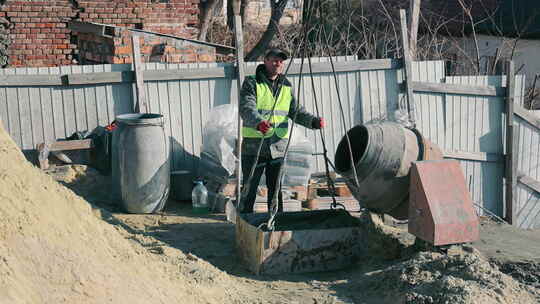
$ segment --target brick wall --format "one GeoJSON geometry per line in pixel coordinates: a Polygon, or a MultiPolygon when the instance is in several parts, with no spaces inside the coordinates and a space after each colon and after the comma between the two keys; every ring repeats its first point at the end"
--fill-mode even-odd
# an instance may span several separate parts
{"type": "MultiPolygon", "coordinates": [[[[79,7],[82,12],[78,16],[78,21],[108,24],[112,24],[124,27],[140,29],[194,39],[198,33],[197,29],[199,8],[199,0],[170,0],[166,3],[148,0],[131,1],[127,0],[110,1],[106,0],[96,0],[92,1],[80,1],[79,7]]],[[[146,62],[168,62],[172,63],[191,62],[206,62],[215,60],[215,51],[209,48],[171,39],[165,39],[149,35],[145,35],[141,40],[141,46],[142,60],[146,62]]],[[[131,34],[127,31],[123,31],[116,37],[102,37],[88,33],[77,33],[78,47],[80,57],[83,61],[113,63],[132,63],[131,34]]]]}
{"type": "MultiPolygon", "coordinates": [[[[91,0],[87,1],[65,0],[4,0],[0,8],[0,19],[3,15],[10,24],[10,28],[6,30],[11,41],[7,51],[10,66],[57,66],[77,63],[77,58],[89,63],[131,63],[131,42],[129,32],[123,32],[120,37],[109,38],[83,33],[72,33],[68,28],[68,22],[72,20],[108,24],[157,32],[188,38],[195,38],[198,33],[199,0],[91,0]]],[[[142,47],[144,61],[179,62],[213,61],[216,53],[207,47],[201,47],[176,41],[145,37],[142,47]]]]}
{"type": "Polygon", "coordinates": [[[76,16],[76,11],[69,0],[57,1],[11,1],[7,0],[0,8],[0,11],[11,24],[9,31],[11,42],[8,48],[9,66],[49,66],[71,64],[73,50],[76,46],[71,43],[70,31],[67,28],[66,21],[76,16]]]}
{"type": "Polygon", "coordinates": [[[111,24],[127,27],[131,27],[168,34],[176,35],[187,38],[192,38],[196,36],[198,31],[195,27],[198,23],[199,5],[199,0],[163,0],[159,1],[153,0],[118,0],[114,1],[108,0],[95,0],[91,1],[78,1],[80,12],[78,17],[78,21],[111,24]]]}
{"type": "Polygon", "coordinates": [[[11,43],[10,32],[9,30],[10,26],[10,22],[5,18],[6,14],[5,12],[0,12],[0,67],[3,67],[7,65],[8,61],[8,48],[11,43]]]}
{"type": "MultiPolygon", "coordinates": [[[[181,63],[204,62],[211,62],[215,61],[215,48],[194,44],[180,40],[159,38],[153,35],[143,35],[140,37],[141,53],[141,58],[143,62],[181,63]]],[[[122,31],[116,35],[111,37],[105,37],[89,33],[77,33],[79,58],[83,64],[94,63],[111,63],[115,64],[128,63],[132,63],[132,39],[129,31],[122,31]]]]}

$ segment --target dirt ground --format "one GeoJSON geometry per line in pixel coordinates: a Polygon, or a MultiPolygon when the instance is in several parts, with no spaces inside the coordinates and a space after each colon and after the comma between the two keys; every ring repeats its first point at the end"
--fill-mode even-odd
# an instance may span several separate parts
{"type": "Polygon", "coordinates": [[[360,213],[359,220],[370,219],[364,227],[369,233],[365,244],[371,254],[365,259],[340,271],[298,274],[255,276],[235,257],[235,228],[223,215],[193,216],[187,203],[170,201],[163,213],[152,215],[124,214],[109,198],[109,179],[100,175],[93,169],[79,165],[56,167],[45,173],[28,162],[12,140],[0,126],[0,275],[0,303],[145,303],[356,303],[431,303],[474,304],[500,303],[517,304],[540,303],[539,269],[540,237],[537,230],[524,232],[488,221],[483,222],[481,240],[475,244],[432,249],[414,245],[414,238],[405,231],[385,224],[376,216],[360,213]]]}
{"type": "MultiPolygon", "coordinates": [[[[228,222],[223,214],[203,216],[191,214],[189,202],[169,201],[161,215],[140,215],[126,214],[109,201],[106,190],[109,180],[92,169],[84,166],[64,166],[48,172],[56,179],[93,204],[96,214],[102,219],[115,227],[126,238],[139,244],[152,254],[163,260],[173,260],[181,256],[193,262],[181,270],[182,274],[195,283],[210,284],[225,294],[234,290],[238,293],[234,300],[245,303],[540,303],[540,234],[536,231],[523,231],[485,219],[481,223],[481,240],[471,246],[454,246],[443,250],[417,251],[406,240],[401,254],[384,258],[384,254],[351,266],[345,270],[319,273],[267,276],[254,276],[236,257],[234,244],[235,236],[234,225],[228,222]]],[[[391,237],[408,234],[397,229],[386,227],[378,227],[391,237]]],[[[380,251],[391,250],[384,242],[380,251]]]]}

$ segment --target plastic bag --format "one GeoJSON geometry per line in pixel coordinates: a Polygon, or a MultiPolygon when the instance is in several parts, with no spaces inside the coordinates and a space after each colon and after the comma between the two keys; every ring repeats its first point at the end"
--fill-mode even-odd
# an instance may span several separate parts
{"type": "Polygon", "coordinates": [[[282,182],[282,185],[286,187],[291,186],[306,186],[312,173],[313,149],[313,145],[303,133],[296,130],[291,137],[291,142],[286,160],[285,161],[284,174],[282,182]]]}
{"type": "Polygon", "coordinates": [[[218,164],[230,175],[234,174],[237,159],[235,154],[237,134],[237,124],[238,110],[236,105],[229,104],[215,107],[211,110],[203,131],[203,136],[202,151],[207,159],[211,159],[213,163],[218,164]]]}
{"type": "MultiPolygon", "coordinates": [[[[220,182],[226,183],[228,177],[234,174],[237,159],[236,155],[237,127],[238,112],[237,105],[230,104],[215,107],[211,110],[203,131],[203,139],[201,157],[200,170],[202,177],[220,182]]],[[[284,169],[283,186],[299,186],[306,185],[310,177],[312,168],[313,152],[313,145],[304,134],[303,132],[297,129],[293,133],[289,150],[284,169]]]]}
{"type": "Polygon", "coordinates": [[[408,112],[404,109],[397,109],[394,114],[394,118],[395,122],[396,122],[407,128],[412,128],[414,125],[409,116],[408,112]]]}

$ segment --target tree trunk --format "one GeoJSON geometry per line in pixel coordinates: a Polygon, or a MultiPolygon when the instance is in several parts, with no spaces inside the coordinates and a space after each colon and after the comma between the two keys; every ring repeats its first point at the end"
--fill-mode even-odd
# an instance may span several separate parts
{"type": "Polygon", "coordinates": [[[234,18],[233,1],[236,1],[234,0],[224,0],[228,3],[226,4],[227,6],[226,12],[227,14],[226,18],[227,22],[227,25],[230,31],[234,32],[234,18]]]}
{"type": "Polygon", "coordinates": [[[261,38],[252,50],[245,56],[245,61],[256,61],[258,57],[262,55],[268,47],[275,34],[278,30],[279,26],[279,22],[283,14],[285,8],[287,4],[288,0],[271,0],[271,17],[268,25],[266,30],[261,38]]]}
{"type": "MultiPolygon", "coordinates": [[[[233,1],[237,1],[235,0],[226,0],[227,2],[227,24],[230,30],[234,32],[234,18],[233,1]]],[[[241,0],[240,3],[240,13],[242,21],[242,26],[246,25],[245,24],[246,16],[246,8],[250,0],[241,0]]]]}
{"type": "Polygon", "coordinates": [[[200,22],[201,26],[200,31],[198,36],[198,40],[205,41],[208,32],[209,26],[213,16],[214,10],[218,1],[219,0],[208,0],[205,2],[201,3],[201,7],[200,22]]]}
{"type": "Polygon", "coordinates": [[[250,0],[241,0],[240,11],[241,18],[242,22],[242,26],[244,27],[247,19],[246,17],[247,11],[246,9],[250,0]]]}

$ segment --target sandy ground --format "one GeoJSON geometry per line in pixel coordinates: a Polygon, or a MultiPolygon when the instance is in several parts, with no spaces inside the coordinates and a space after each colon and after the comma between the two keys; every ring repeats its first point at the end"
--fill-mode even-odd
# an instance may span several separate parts
{"type": "Polygon", "coordinates": [[[192,216],[189,204],[170,201],[163,213],[152,215],[126,215],[109,201],[109,180],[91,169],[78,165],[55,168],[45,173],[29,163],[0,126],[0,240],[0,303],[145,303],[412,303],[486,304],[491,303],[524,304],[540,303],[538,231],[522,232],[490,222],[483,222],[481,241],[475,244],[433,249],[418,249],[405,231],[386,225],[374,218],[364,228],[370,231],[366,246],[375,254],[341,271],[292,275],[256,276],[250,273],[236,257],[234,246],[234,226],[226,221],[223,215],[192,216]]]}
{"type": "MultiPolygon", "coordinates": [[[[234,225],[226,221],[225,216],[221,214],[202,216],[191,214],[189,202],[169,201],[161,215],[141,215],[125,214],[114,204],[109,201],[107,192],[101,191],[108,185],[108,179],[83,166],[58,168],[50,173],[67,186],[93,204],[101,218],[118,229],[124,237],[140,244],[153,255],[166,260],[178,258],[177,250],[194,264],[180,271],[196,284],[201,282],[215,284],[226,290],[234,286],[245,303],[540,303],[540,234],[536,231],[523,231],[488,220],[482,220],[481,240],[471,246],[456,246],[444,251],[432,251],[416,252],[407,248],[400,258],[387,259],[375,258],[352,265],[347,270],[319,273],[271,276],[255,276],[236,258],[234,244],[235,236],[234,225]],[[217,272],[226,278],[218,282],[212,281],[217,272]]],[[[395,234],[395,230],[384,227],[390,235],[395,234]]]]}

